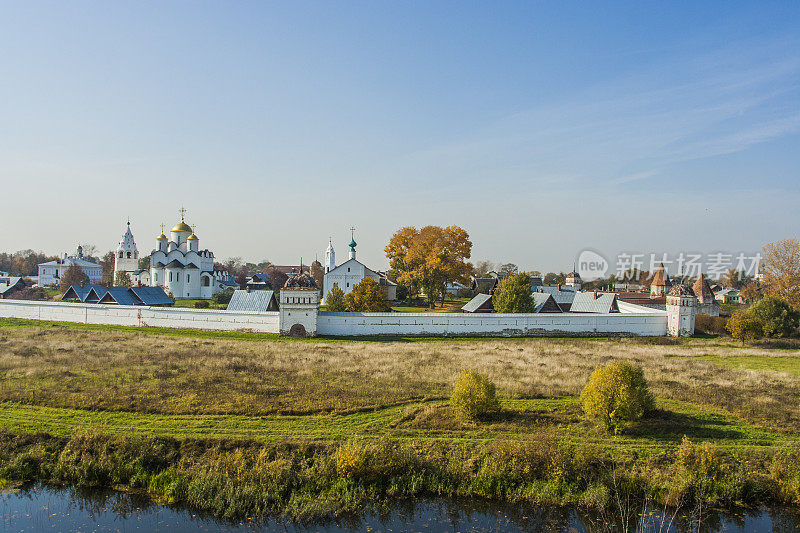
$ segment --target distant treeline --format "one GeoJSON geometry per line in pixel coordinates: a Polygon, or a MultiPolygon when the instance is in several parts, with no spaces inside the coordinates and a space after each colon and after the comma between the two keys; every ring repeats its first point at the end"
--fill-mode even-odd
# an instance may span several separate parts
{"type": "Polygon", "coordinates": [[[0,271],[7,272],[14,276],[33,276],[38,275],[38,264],[56,259],[56,257],[47,255],[41,252],[36,252],[29,249],[10,253],[0,252],[0,271]]]}

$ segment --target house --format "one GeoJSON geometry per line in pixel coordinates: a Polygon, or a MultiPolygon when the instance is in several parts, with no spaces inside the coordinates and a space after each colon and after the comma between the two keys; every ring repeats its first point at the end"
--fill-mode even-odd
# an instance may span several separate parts
{"type": "Polygon", "coordinates": [[[586,292],[578,292],[575,296],[570,309],[571,313],[618,313],[619,311],[616,294],[612,293],[586,292]]]}
{"type": "Polygon", "coordinates": [[[82,286],[74,285],[69,287],[61,297],[63,301],[120,305],[172,306],[175,302],[167,295],[161,287],[149,287],[145,286],[131,287],[107,287],[100,285],[94,285],[82,286]]]}
{"type": "Polygon", "coordinates": [[[564,285],[544,285],[533,287],[534,294],[539,293],[546,293],[552,296],[562,312],[569,312],[573,301],[578,291],[572,287],[564,285]]]}
{"type": "Polygon", "coordinates": [[[714,297],[717,302],[724,303],[728,303],[741,304],[745,303],[743,299],[739,290],[733,289],[723,289],[715,293],[714,297]]]}
{"type": "Polygon", "coordinates": [[[274,291],[270,290],[235,290],[227,307],[228,311],[253,311],[257,312],[278,311],[278,306],[274,291]]]}
{"type": "Polygon", "coordinates": [[[6,275],[4,276],[0,276],[0,299],[10,298],[15,291],[25,288],[25,284],[22,277],[14,277],[6,275]]]}
{"type": "Polygon", "coordinates": [[[469,287],[456,281],[451,282],[446,283],[445,291],[446,295],[453,297],[457,297],[465,291],[469,291],[470,289],[469,287]]]}
{"type": "Polygon", "coordinates": [[[492,295],[489,294],[479,293],[472,298],[469,302],[462,307],[462,312],[467,313],[492,313],[494,310],[492,299],[492,295]]]}
{"type": "Polygon", "coordinates": [[[82,247],[78,246],[75,255],[69,256],[65,253],[63,258],[39,264],[38,267],[38,281],[40,286],[45,286],[56,285],[60,283],[61,279],[68,268],[73,265],[80,267],[87,276],[90,283],[99,283],[102,277],[102,266],[84,257],[82,247]]]}
{"type": "Polygon", "coordinates": [[[347,295],[362,279],[369,277],[377,281],[386,294],[386,299],[392,301],[396,300],[397,284],[389,280],[385,274],[370,269],[356,259],[356,249],[357,244],[351,235],[349,259],[336,267],[335,262],[335,254],[331,242],[326,252],[326,260],[322,297],[324,303],[330,290],[336,285],[347,295]]]}
{"type": "Polygon", "coordinates": [[[471,286],[472,293],[477,295],[478,294],[491,294],[496,288],[500,280],[496,277],[482,277],[473,279],[471,286]]]}
{"type": "Polygon", "coordinates": [[[552,294],[544,292],[534,292],[532,295],[535,307],[534,313],[561,313],[562,309],[557,303],[552,294]]]}

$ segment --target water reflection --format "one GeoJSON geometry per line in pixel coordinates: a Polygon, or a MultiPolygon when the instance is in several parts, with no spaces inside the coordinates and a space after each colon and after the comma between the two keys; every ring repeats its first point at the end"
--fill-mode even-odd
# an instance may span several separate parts
{"type": "Polygon", "coordinates": [[[730,532],[773,531],[783,533],[800,531],[800,514],[795,510],[776,508],[734,513],[698,512],[651,509],[643,513],[631,512],[626,515],[617,512],[587,513],[571,508],[504,505],[478,500],[437,500],[431,499],[401,502],[381,511],[373,511],[358,515],[299,522],[278,518],[259,520],[246,519],[235,521],[220,520],[188,509],[158,505],[143,496],[109,491],[33,486],[18,491],[0,493],[0,532],[84,531],[160,531],[191,532],[198,531],[221,532],[251,530],[275,532],[436,531],[502,531],[539,533],[558,531],[595,533],[623,531],[654,532],[730,532]]]}

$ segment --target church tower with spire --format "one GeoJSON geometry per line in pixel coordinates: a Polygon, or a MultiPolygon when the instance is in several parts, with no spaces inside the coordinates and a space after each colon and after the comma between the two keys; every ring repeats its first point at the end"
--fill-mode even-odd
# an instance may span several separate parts
{"type": "Polygon", "coordinates": [[[332,245],[332,241],[333,240],[329,239],[329,245],[325,252],[325,264],[324,268],[326,273],[332,270],[336,267],[335,260],[335,253],[334,249],[332,245]]]}
{"type": "Polygon", "coordinates": [[[138,270],[138,266],[139,254],[130,227],[130,222],[128,219],[126,230],[115,252],[115,263],[114,270],[116,276],[116,272],[125,271],[130,273],[138,270]]]}

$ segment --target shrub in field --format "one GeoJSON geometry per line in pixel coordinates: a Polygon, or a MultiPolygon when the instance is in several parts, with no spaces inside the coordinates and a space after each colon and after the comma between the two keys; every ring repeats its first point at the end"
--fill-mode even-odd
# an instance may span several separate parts
{"type": "Polygon", "coordinates": [[[699,333],[714,334],[720,335],[728,333],[726,328],[727,318],[719,316],[715,317],[703,313],[696,315],[695,328],[699,333]]]}
{"type": "Polygon", "coordinates": [[[734,314],[728,321],[726,327],[733,337],[738,340],[742,341],[742,343],[762,338],[764,335],[764,324],[759,318],[747,311],[743,311],[734,314]]]}
{"type": "Polygon", "coordinates": [[[795,332],[800,324],[800,312],[795,309],[785,301],[774,297],[766,297],[752,305],[748,312],[761,321],[763,325],[763,334],[767,337],[789,337],[795,332]]]}
{"type": "Polygon", "coordinates": [[[484,375],[470,371],[463,371],[457,380],[451,398],[451,404],[469,418],[474,419],[491,415],[500,411],[499,401],[496,396],[496,386],[484,375]]]}
{"type": "Polygon", "coordinates": [[[581,394],[585,413],[588,418],[597,419],[603,422],[606,427],[618,429],[624,423],[638,420],[654,408],[654,397],[650,392],[641,367],[632,365],[629,361],[623,362],[613,362],[604,367],[597,367],[591,375],[588,383],[581,394]]]}
{"type": "Polygon", "coordinates": [[[194,303],[194,307],[200,309],[205,309],[210,307],[209,301],[201,300],[194,303]]]}

